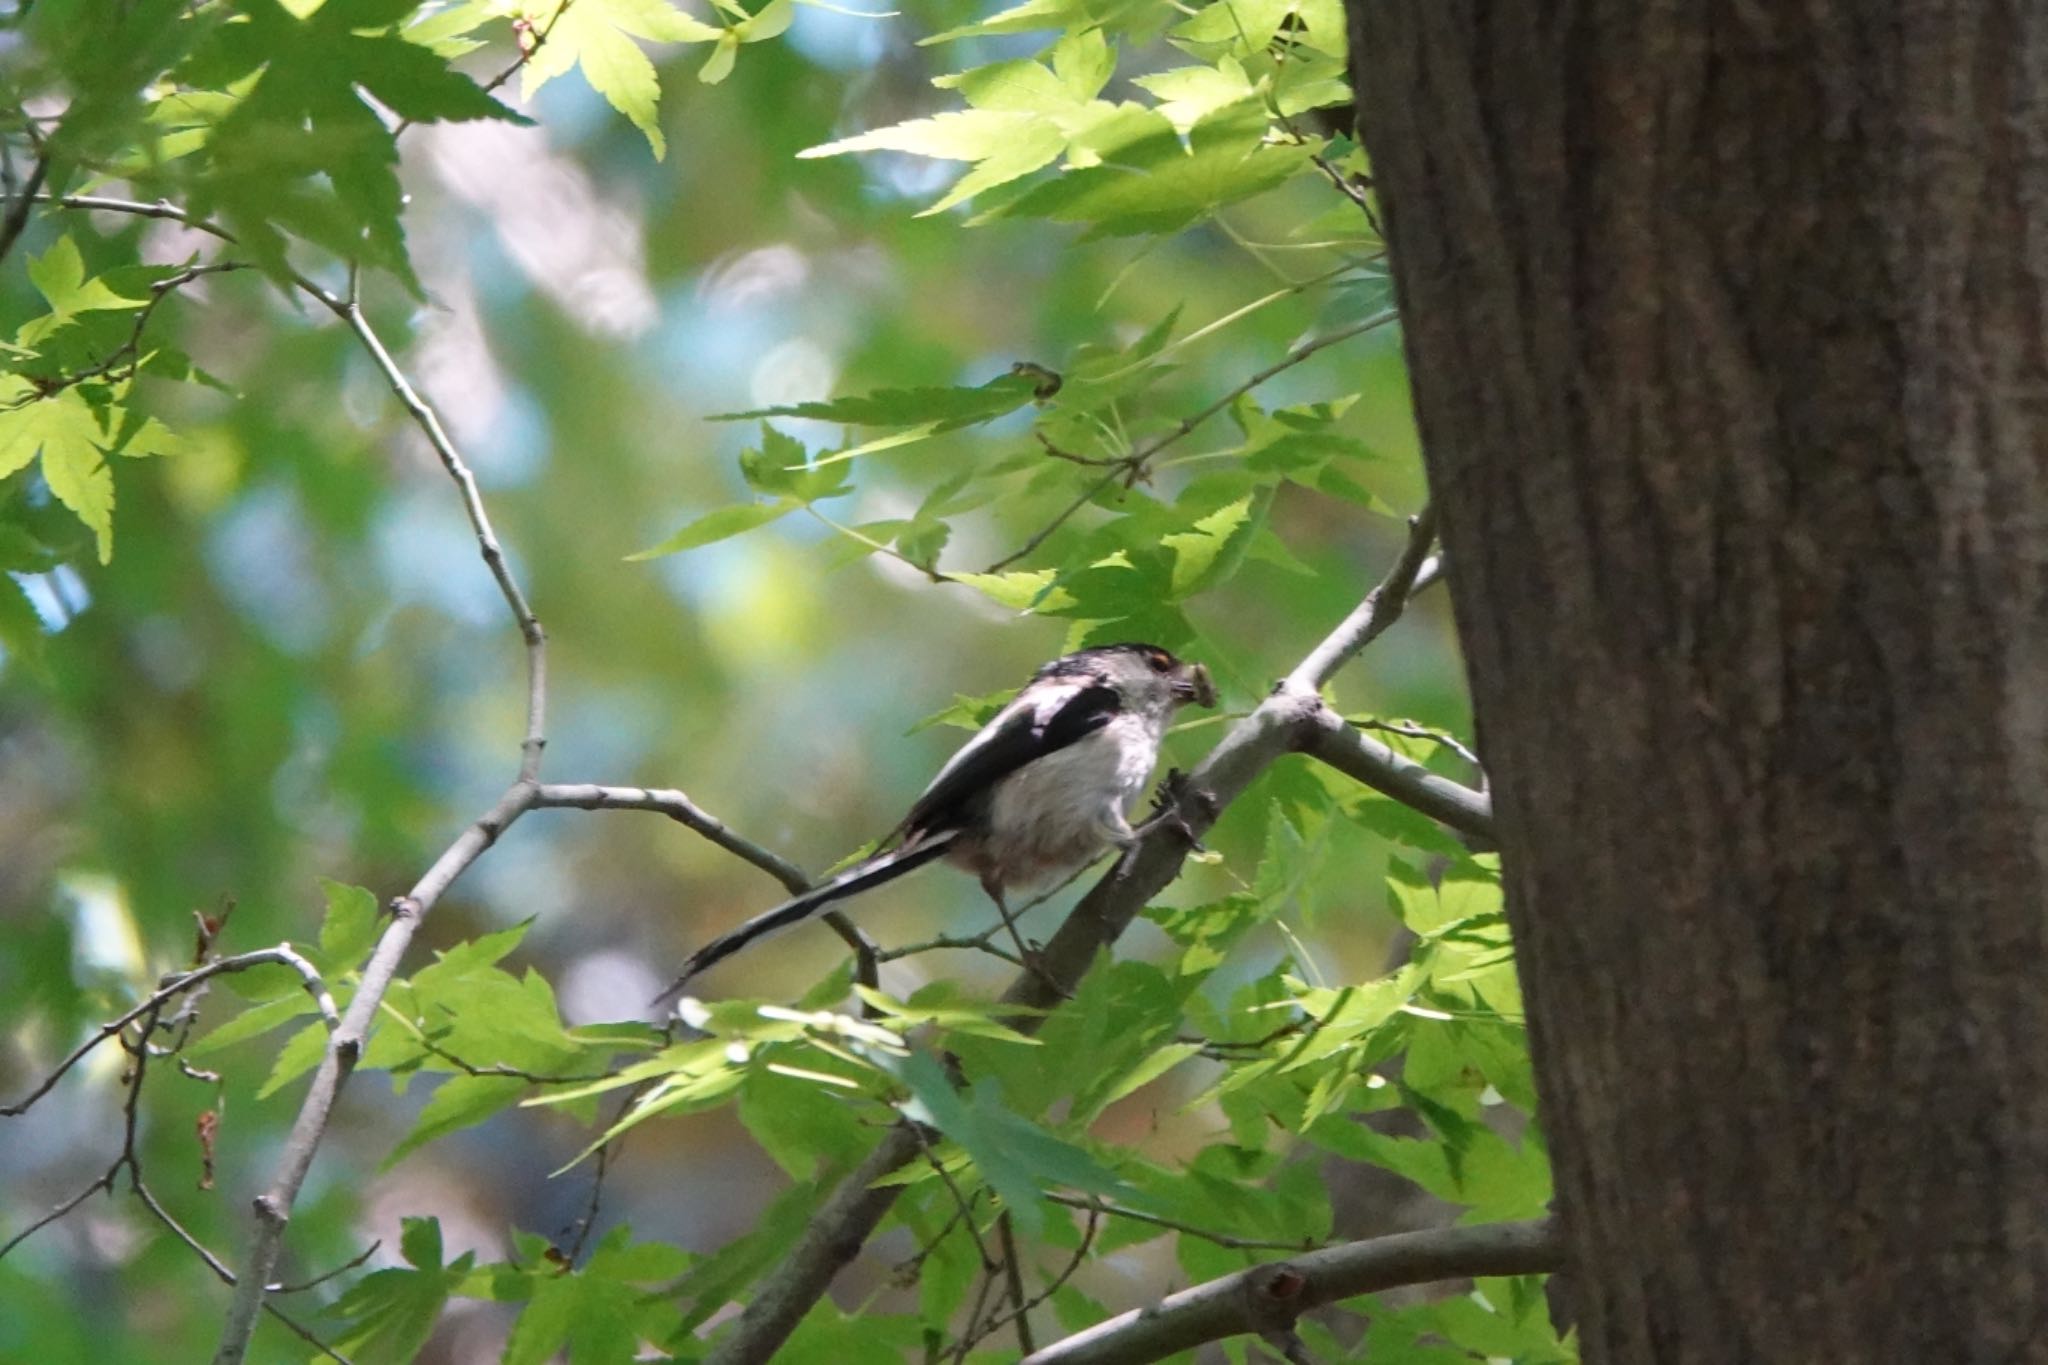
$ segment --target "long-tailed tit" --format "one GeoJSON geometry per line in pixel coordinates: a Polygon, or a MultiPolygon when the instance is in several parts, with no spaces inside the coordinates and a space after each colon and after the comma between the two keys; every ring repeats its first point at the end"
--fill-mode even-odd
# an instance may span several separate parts
{"type": "Polygon", "coordinates": [[[1007,705],[943,766],[878,852],[808,892],[755,917],[693,953],[664,999],[699,973],[764,936],[798,924],[832,904],[880,885],[939,858],[975,874],[1007,922],[1006,891],[1041,884],[1073,872],[1111,845],[1126,847],[1136,835],[1124,812],[1152,773],[1169,718],[1183,703],[1216,704],[1208,670],[1150,644],[1120,643],[1082,650],[1045,664],[1007,705]]]}

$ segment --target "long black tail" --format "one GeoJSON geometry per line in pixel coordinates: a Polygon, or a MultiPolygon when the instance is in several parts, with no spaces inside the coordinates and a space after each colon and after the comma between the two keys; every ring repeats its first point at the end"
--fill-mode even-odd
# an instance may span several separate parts
{"type": "Polygon", "coordinates": [[[755,941],[801,923],[830,904],[874,888],[942,856],[953,843],[957,832],[947,831],[870,857],[825,883],[755,917],[698,949],[686,960],[680,976],[654,1000],[656,1004],[664,1003],[679,992],[692,978],[755,941]]]}

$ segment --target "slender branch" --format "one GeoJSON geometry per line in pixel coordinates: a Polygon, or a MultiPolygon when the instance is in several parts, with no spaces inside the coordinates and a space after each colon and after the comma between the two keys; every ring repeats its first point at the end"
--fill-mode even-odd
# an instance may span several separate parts
{"type": "Polygon", "coordinates": [[[1406,737],[1426,740],[1449,750],[1472,767],[1483,772],[1484,766],[1476,753],[1454,735],[1442,730],[1408,722],[1369,718],[1352,721],[1362,729],[1373,729],[1406,737]]]}
{"type": "Polygon", "coordinates": [[[353,1258],[306,1280],[290,1283],[273,1283],[267,1288],[270,1294],[289,1294],[305,1292],[362,1266],[368,1262],[383,1245],[380,1239],[372,1242],[353,1258]]]}
{"type": "Polygon", "coordinates": [[[887,962],[938,950],[968,950],[979,951],[1021,968],[1024,964],[1015,954],[996,945],[993,941],[993,934],[1003,926],[999,925],[988,931],[971,936],[940,935],[931,939],[879,951],[878,961],[887,962]]]}
{"type": "MultiPolygon", "coordinates": [[[[563,1254],[567,1263],[573,1267],[579,1262],[597,1223],[601,1211],[603,1194],[613,1163],[627,1134],[617,1133],[611,1139],[601,1142],[596,1150],[590,1190],[584,1209],[574,1225],[574,1234],[563,1254]]],[[[656,1082],[651,1080],[627,1089],[614,1110],[604,1131],[613,1132],[634,1105],[656,1082]]]]}
{"type": "Polygon", "coordinates": [[[534,803],[536,808],[612,809],[649,811],[665,815],[777,879],[791,894],[801,894],[813,884],[807,874],[792,862],[742,836],[698,806],[681,790],[588,784],[548,783],[539,786],[534,803]]]}
{"type": "Polygon", "coordinates": [[[1170,1218],[1115,1204],[1096,1198],[1083,1198],[1049,1191],[1044,1197],[1050,1202],[1096,1214],[1138,1222],[1195,1237],[1220,1247],[1233,1250],[1301,1252],[1315,1249],[1317,1245],[1314,1241],[1287,1242],[1267,1239],[1254,1239],[1216,1232],[1170,1218]]]}
{"type": "Polygon", "coordinates": [[[929,1135],[923,1127],[913,1125],[913,1131],[918,1140],[920,1151],[927,1165],[936,1174],[951,1197],[960,1216],[962,1226],[975,1246],[978,1260],[984,1272],[993,1269],[997,1264],[974,1221],[971,1200],[939,1159],[931,1144],[929,1135]]]}
{"type": "MultiPolygon", "coordinates": [[[[1089,1216],[1082,1235],[1068,1261],[1061,1271],[1048,1282],[1043,1290],[1022,1303],[1009,1314],[993,1318],[986,1329],[990,1332],[999,1330],[1009,1319],[1027,1314],[1047,1301],[1078,1272],[1093,1244],[1100,1222],[1101,1209],[1088,1208],[1089,1216]]],[[[1026,1353],[1036,1348],[1025,1346],[1026,1353]]]]}
{"type": "MultiPolygon", "coordinates": [[[[543,724],[546,689],[545,632],[510,571],[471,470],[454,445],[434,409],[423,400],[398,365],[354,297],[337,295],[288,267],[285,277],[347,325],[376,365],[392,392],[423,434],[459,490],[482,556],[513,616],[527,648],[528,711],[526,732],[521,747],[520,779],[529,783],[537,781],[544,740],[543,724]]],[[[34,195],[33,199],[66,208],[115,212],[176,221],[232,244],[238,240],[232,232],[167,200],[146,202],[90,195],[34,195]]]]}
{"type": "Polygon", "coordinates": [[[63,1218],[93,1195],[110,1189],[113,1170],[85,1185],[75,1194],[25,1226],[0,1246],[0,1259],[4,1259],[15,1248],[46,1226],[63,1218]]]}
{"type": "Polygon", "coordinates": [[[255,1228],[244,1267],[238,1279],[215,1358],[216,1365],[237,1365],[245,1358],[257,1315],[279,1258],[290,1213],[327,1126],[337,1096],[355,1068],[371,1022],[422,919],[446,890],[506,829],[532,806],[538,786],[522,779],[513,783],[490,811],[466,828],[407,894],[391,902],[391,920],[362,971],[359,985],[330,1040],[287,1138],[271,1186],[255,1200],[255,1228]]]}
{"type": "MultiPolygon", "coordinates": [[[[1355,764],[1384,783],[1413,789],[1469,821],[1474,814],[1429,785],[1449,782],[1359,735],[1324,705],[1315,690],[1285,682],[1236,724],[1173,793],[1173,809],[1141,827],[1137,841],[1082,898],[1029,969],[1017,976],[1002,1002],[1047,1011],[1075,989],[1103,949],[1114,943],[1154,895],[1174,880],[1194,843],[1229,803],[1272,763],[1332,726],[1384,752],[1384,758],[1355,764]]],[[[870,1154],[829,1197],[782,1260],[759,1281],[729,1335],[708,1354],[709,1365],[756,1365],[771,1358],[845,1265],[857,1255],[898,1195],[898,1187],[876,1183],[918,1156],[921,1143],[913,1125],[906,1121],[894,1125],[870,1154]]],[[[1346,635],[1360,628],[1355,611],[1316,652],[1344,654],[1346,635]]],[[[1012,1025],[1028,1035],[1040,1025],[1042,1015],[1019,1018],[1012,1025]]],[[[1485,797],[1467,792],[1484,807],[1485,797]]]]}
{"type": "Polygon", "coordinates": [[[422,1051],[444,1062],[453,1069],[471,1077],[496,1077],[520,1079],[533,1086],[587,1084],[608,1079],[611,1072],[560,1075],[539,1073],[498,1063],[480,1065],[471,1062],[442,1047],[429,1036],[423,1027],[387,1000],[379,1001],[379,1010],[391,1024],[405,1032],[422,1051]]]}
{"type": "MultiPolygon", "coordinates": [[[[880,947],[843,911],[834,909],[825,912],[821,918],[840,937],[855,957],[854,982],[873,990],[879,988],[880,947]]],[[[864,1002],[862,1012],[865,1018],[878,1018],[880,1012],[864,1002]]]]}
{"type": "Polygon", "coordinates": [[[126,364],[126,374],[121,376],[121,381],[133,381],[142,361],[141,344],[144,333],[156,310],[172,292],[207,275],[233,272],[250,268],[246,262],[225,261],[187,267],[150,285],[151,297],[137,310],[129,337],[101,361],[78,371],[48,380],[31,380],[32,389],[9,406],[15,409],[51,397],[65,389],[112,373],[126,364]]]}
{"type": "MultiPolygon", "coordinates": [[[[585,784],[550,783],[540,785],[535,802],[536,808],[553,808],[643,810],[664,814],[777,879],[794,896],[812,887],[812,879],[796,864],[742,836],[698,806],[681,790],[585,784]]],[[[841,911],[831,910],[822,917],[856,955],[855,980],[874,989],[878,984],[878,963],[887,959],[874,942],[841,911]]]]}
{"type": "Polygon", "coordinates": [[[1409,535],[1402,553],[1379,584],[1371,590],[1347,619],[1306,657],[1287,678],[1290,685],[1312,690],[1322,687],[1342,666],[1402,616],[1407,600],[1417,586],[1421,572],[1435,538],[1437,521],[1433,507],[1427,507],[1409,519],[1409,535]]]}
{"type": "MultiPolygon", "coordinates": [[[[233,1286],[237,1279],[224,1262],[176,1219],[138,1176],[132,1176],[132,1184],[138,1199],[159,1222],[199,1258],[222,1283],[233,1286]]],[[[350,1365],[349,1358],[337,1351],[287,1313],[266,1302],[265,1309],[268,1314],[328,1359],[350,1365]]],[[[329,1274],[337,1274],[362,1263],[375,1248],[374,1243],[369,1252],[329,1274]]],[[[272,1286],[272,1292],[288,1292],[284,1286],[272,1286]]]]}
{"type": "Polygon", "coordinates": [[[0,222],[0,260],[4,258],[13,247],[25,229],[32,204],[36,201],[50,168],[50,160],[47,153],[38,156],[34,167],[19,194],[13,196],[4,220],[0,222]]]}
{"type": "Polygon", "coordinates": [[[1250,1268],[1168,1296],[1158,1302],[1100,1323],[1027,1357],[1026,1365],[1140,1365],[1240,1334],[1286,1332],[1305,1311],[1341,1300],[1398,1287],[1452,1279],[1544,1273],[1561,1268],[1562,1244],[1549,1220],[1470,1226],[1403,1233],[1341,1245],[1250,1268]]]}
{"type": "Polygon", "coordinates": [[[1257,373],[1125,457],[1115,461],[1113,468],[1089,485],[1084,492],[1015,551],[989,565],[985,572],[998,572],[1033,552],[1072,516],[1115,482],[1134,483],[1145,475],[1147,465],[1157,455],[1186,436],[1246,394],[1322,350],[1392,322],[1399,315],[1390,308],[1350,326],[1299,344],[1276,362],[1257,373]]]}
{"type": "MultiPolygon", "coordinates": [[[[1027,1356],[1035,1351],[1036,1347],[1029,1321],[1029,1307],[1023,1283],[1021,1265],[1009,1210],[1005,1209],[998,1219],[999,1242],[1003,1253],[1007,1292],[1014,1309],[1009,1318],[1013,1321],[1020,1351],[1027,1356]]],[[[991,1322],[991,1331],[1002,1325],[999,1319],[991,1322]]]]}
{"type": "MultiPolygon", "coordinates": [[[[151,1057],[161,1054],[148,1040],[161,1029],[179,1030],[179,1024],[161,1017],[164,1006],[180,991],[191,991],[213,976],[262,963],[283,961],[299,970],[321,1002],[324,1015],[333,1023],[333,1005],[310,964],[286,947],[221,960],[178,975],[174,981],[72,1054],[19,1109],[25,1110],[79,1058],[109,1037],[116,1038],[133,1063],[124,1079],[122,1144],[110,1165],[80,1191],[0,1245],[0,1260],[43,1227],[64,1217],[95,1193],[112,1193],[123,1170],[127,1172],[130,1191],[151,1214],[226,1283],[234,1284],[234,1277],[216,1255],[183,1226],[156,1197],[143,1178],[138,1147],[141,1095],[151,1057]],[[140,1023],[132,1045],[123,1030],[130,1022],[140,1023]]],[[[290,1316],[266,1303],[270,1315],[327,1357],[348,1364],[347,1359],[290,1316]]],[[[202,927],[199,954],[210,951],[214,934],[202,927]]]]}
{"type": "Polygon", "coordinates": [[[527,649],[528,713],[519,774],[521,782],[536,783],[543,749],[546,684],[545,632],[511,572],[470,469],[453,444],[434,409],[421,398],[357,304],[339,301],[333,310],[349,326],[381,372],[389,388],[423,434],[457,486],[485,563],[512,613],[527,649]]]}
{"type": "Polygon", "coordinates": [[[1485,793],[1463,785],[1395,752],[1392,748],[1365,735],[1333,711],[1321,709],[1309,720],[1299,740],[1302,750],[1330,766],[1461,833],[1491,845],[1495,839],[1491,800],[1485,793]]]}
{"type": "MultiPolygon", "coordinates": [[[[481,87],[485,94],[495,93],[531,61],[538,53],[574,0],[561,0],[545,23],[537,27],[524,19],[514,19],[514,32],[519,51],[518,56],[481,87]]],[[[392,135],[395,140],[419,121],[411,118],[402,118],[393,126],[392,135]]]]}
{"type": "Polygon", "coordinates": [[[99,1028],[60,1062],[36,1087],[16,1103],[0,1107],[0,1117],[15,1117],[24,1113],[49,1092],[82,1059],[142,1016],[160,1011],[167,1002],[215,976],[263,965],[284,965],[299,973],[304,988],[313,998],[330,1030],[340,1025],[335,1003],[312,964],[287,945],[282,945],[227,957],[163,979],[158,990],[115,1020],[99,1028]]]}
{"type": "MultiPolygon", "coordinates": [[[[36,201],[67,209],[120,213],[147,218],[174,221],[233,245],[240,240],[229,229],[197,215],[166,199],[147,202],[106,196],[67,194],[59,195],[37,194],[30,197],[36,201]]],[[[346,301],[289,266],[281,266],[282,273],[295,287],[337,314],[347,307],[346,301]]]]}

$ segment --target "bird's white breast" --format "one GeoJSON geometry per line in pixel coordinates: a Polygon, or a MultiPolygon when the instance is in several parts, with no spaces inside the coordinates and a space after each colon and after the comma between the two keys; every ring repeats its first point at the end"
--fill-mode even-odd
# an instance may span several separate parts
{"type": "Polygon", "coordinates": [[[995,785],[989,810],[988,832],[977,851],[974,870],[1010,886],[1021,886],[1063,875],[1096,856],[1123,825],[1123,811],[1130,799],[1144,788],[1156,758],[1163,722],[1140,715],[1122,714],[1083,739],[1024,766],[995,785]]]}

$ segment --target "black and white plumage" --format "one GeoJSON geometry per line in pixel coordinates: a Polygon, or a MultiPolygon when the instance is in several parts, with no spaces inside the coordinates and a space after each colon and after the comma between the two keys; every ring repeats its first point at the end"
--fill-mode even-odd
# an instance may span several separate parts
{"type": "Polygon", "coordinates": [[[807,892],[754,918],[694,952],[664,999],[707,968],[763,937],[802,922],[830,904],[876,887],[929,862],[943,859],[975,874],[1007,920],[1006,891],[1045,883],[1076,870],[1110,846],[1126,846],[1135,835],[1124,811],[1150,779],[1168,721],[1183,703],[1216,704],[1208,670],[1150,644],[1124,643],[1086,649],[1043,665],[1021,691],[944,765],[890,836],[890,846],[807,892]]]}

